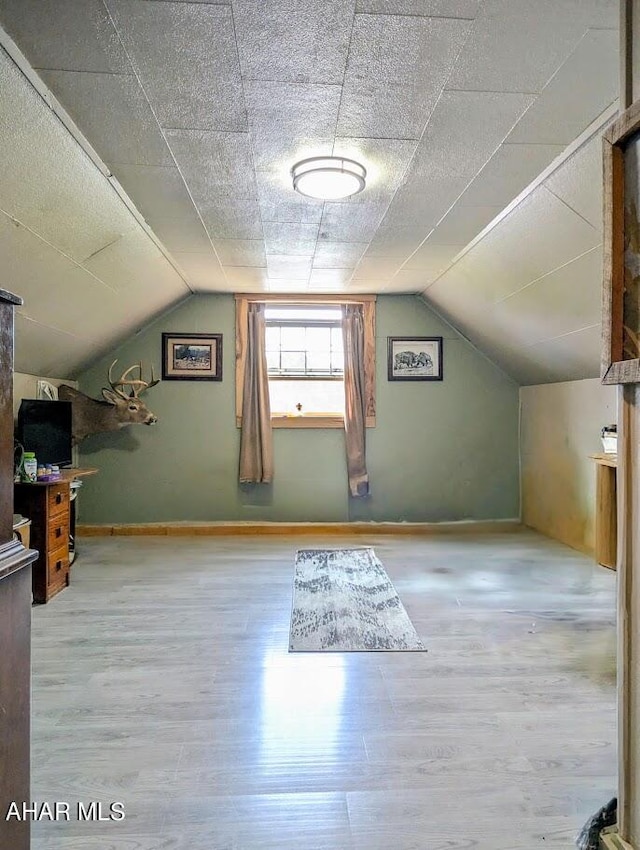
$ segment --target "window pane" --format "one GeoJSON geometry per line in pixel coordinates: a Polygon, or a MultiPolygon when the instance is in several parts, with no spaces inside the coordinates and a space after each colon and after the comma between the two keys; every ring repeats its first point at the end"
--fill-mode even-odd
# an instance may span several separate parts
{"type": "Polygon", "coordinates": [[[276,380],[269,383],[271,410],[273,414],[281,414],[298,415],[296,404],[300,403],[302,407],[302,413],[308,415],[323,413],[339,415],[344,415],[344,385],[342,381],[328,381],[316,380],[312,381],[276,380]]]}
{"type": "Polygon", "coordinates": [[[283,326],[281,329],[282,350],[303,350],[305,347],[305,327],[291,327],[283,326]]]}
{"type": "Polygon", "coordinates": [[[331,342],[332,348],[342,352],[343,346],[343,337],[342,328],[331,328],[331,342]]]}
{"type": "Polygon", "coordinates": [[[329,351],[329,349],[331,338],[331,328],[315,327],[307,327],[307,348],[311,351],[329,351]]]}
{"type": "Polygon", "coordinates": [[[342,351],[333,351],[331,355],[331,368],[332,372],[344,373],[344,355],[342,351]]]}
{"type": "Polygon", "coordinates": [[[266,354],[267,366],[268,370],[279,370],[280,366],[280,356],[279,351],[267,351],[266,354]]]}
{"type": "Polygon", "coordinates": [[[291,370],[300,372],[304,372],[305,366],[305,356],[304,352],[293,352],[283,351],[281,355],[281,366],[283,370],[291,370]]]}
{"type": "Polygon", "coordinates": [[[271,327],[267,326],[265,334],[265,344],[267,350],[279,350],[280,344],[280,327],[271,327]]]}
{"type": "Polygon", "coordinates": [[[329,371],[331,364],[331,359],[329,349],[314,351],[309,351],[307,355],[307,369],[314,372],[323,371],[329,371]]]}
{"type": "Polygon", "coordinates": [[[340,307],[328,306],[310,306],[306,307],[296,306],[281,306],[279,307],[267,307],[265,311],[265,317],[267,321],[274,320],[300,320],[301,322],[318,320],[341,321],[342,317],[342,312],[340,307]]]}

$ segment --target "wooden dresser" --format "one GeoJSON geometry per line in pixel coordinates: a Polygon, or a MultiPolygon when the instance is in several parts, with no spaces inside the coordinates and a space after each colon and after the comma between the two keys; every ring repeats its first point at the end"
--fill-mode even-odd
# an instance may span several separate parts
{"type": "Polygon", "coordinates": [[[34,603],[45,603],[69,584],[70,481],[15,484],[15,510],[31,520],[31,546],[39,551],[39,555],[33,566],[32,581],[34,603]]]}
{"type": "Polygon", "coordinates": [[[30,821],[4,820],[11,802],[28,804],[30,800],[30,685],[31,571],[29,567],[37,553],[24,548],[13,532],[13,313],[15,306],[23,302],[18,298],[0,289],[0,649],[0,847],[15,850],[28,850],[30,843],[30,821]]]}

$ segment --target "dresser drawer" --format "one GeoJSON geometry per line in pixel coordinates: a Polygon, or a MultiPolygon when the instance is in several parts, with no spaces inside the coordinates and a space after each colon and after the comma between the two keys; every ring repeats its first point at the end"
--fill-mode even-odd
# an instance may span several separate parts
{"type": "Polygon", "coordinates": [[[47,488],[48,512],[50,518],[64,512],[69,513],[69,497],[70,493],[69,484],[65,482],[60,482],[47,488]]]}
{"type": "Polygon", "coordinates": [[[49,518],[47,534],[47,551],[51,552],[68,546],[69,542],[69,511],[64,511],[49,518]]]}
{"type": "Polygon", "coordinates": [[[68,576],[69,572],[69,554],[68,545],[64,546],[49,553],[47,560],[47,588],[66,586],[69,582],[68,576]]]}

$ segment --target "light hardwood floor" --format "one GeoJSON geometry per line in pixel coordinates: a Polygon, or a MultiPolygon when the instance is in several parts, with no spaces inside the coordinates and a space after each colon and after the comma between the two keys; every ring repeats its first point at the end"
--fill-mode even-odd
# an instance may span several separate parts
{"type": "Polygon", "coordinates": [[[613,668],[615,575],[574,551],[531,532],[490,535],[353,539],[235,538],[98,538],[82,541],[70,588],[33,612],[33,800],[123,802],[125,821],[33,824],[33,850],[419,850],[571,848],[577,827],[615,792],[615,694],[613,668]],[[419,653],[289,654],[287,650],[294,549],[373,544],[429,652],[419,653]]]}

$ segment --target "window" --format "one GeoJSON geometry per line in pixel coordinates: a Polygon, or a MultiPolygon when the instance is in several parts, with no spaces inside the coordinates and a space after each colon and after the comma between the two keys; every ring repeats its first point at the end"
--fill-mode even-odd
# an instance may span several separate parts
{"type": "Polygon", "coordinates": [[[248,303],[258,301],[266,304],[265,317],[266,323],[265,342],[273,428],[342,428],[344,423],[344,362],[342,328],[342,303],[362,303],[365,315],[365,373],[367,396],[367,427],[375,426],[375,296],[362,296],[353,298],[302,296],[254,296],[236,295],[236,413],[237,425],[241,427],[244,354],[246,346],[246,316],[248,303]]]}
{"type": "Polygon", "coordinates": [[[272,415],[305,416],[342,416],[344,412],[342,314],[340,306],[311,305],[302,307],[273,305],[266,308],[266,352],[272,415]]]}

